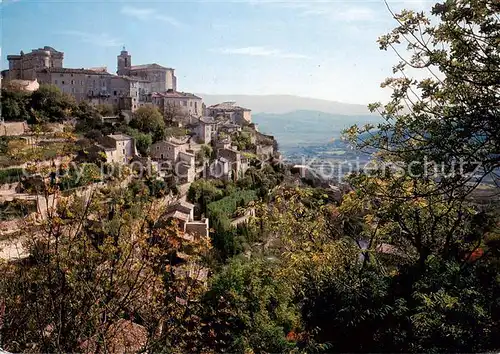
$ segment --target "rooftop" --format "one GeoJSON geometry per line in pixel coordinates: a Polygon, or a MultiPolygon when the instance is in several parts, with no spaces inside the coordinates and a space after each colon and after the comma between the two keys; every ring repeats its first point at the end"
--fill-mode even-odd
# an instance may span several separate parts
{"type": "Polygon", "coordinates": [[[79,74],[94,75],[109,76],[113,76],[110,73],[102,71],[96,71],[91,69],[87,69],[81,68],[82,69],[68,68],[45,68],[43,69],[37,70],[37,72],[54,73],[60,73],[79,74]]]}
{"type": "Polygon", "coordinates": [[[200,122],[207,124],[215,124],[215,121],[213,117],[209,117],[205,116],[199,119],[200,122]]]}
{"type": "Polygon", "coordinates": [[[178,210],[175,210],[165,215],[166,219],[172,219],[170,218],[177,219],[187,222],[189,219],[189,214],[183,212],[178,210]]]}
{"type": "Polygon", "coordinates": [[[153,64],[145,64],[141,65],[131,66],[131,70],[136,70],[153,69],[160,69],[169,70],[173,70],[175,69],[165,67],[160,65],[156,63],[151,63],[153,64]]]}
{"type": "Polygon", "coordinates": [[[187,99],[191,98],[196,99],[201,99],[201,97],[199,97],[191,93],[181,92],[170,90],[169,91],[163,92],[156,92],[152,93],[152,96],[155,97],[175,98],[183,98],[187,99]]]}
{"type": "Polygon", "coordinates": [[[129,136],[124,134],[116,134],[112,135],[108,135],[108,137],[113,139],[117,141],[123,141],[132,139],[133,138],[129,136]]]}
{"type": "Polygon", "coordinates": [[[117,148],[111,147],[109,147],[102,144],[96,144],[95,146],[105,151],[115,151],[116,149],[117,148]]]}
{"type": "Polygon", "coordinates": [[[245,108],[235,105],[235,102],[223,102],[209,107],[207,108],[217,110],[232,111],[250,111],[250,109],[245,108]]]}

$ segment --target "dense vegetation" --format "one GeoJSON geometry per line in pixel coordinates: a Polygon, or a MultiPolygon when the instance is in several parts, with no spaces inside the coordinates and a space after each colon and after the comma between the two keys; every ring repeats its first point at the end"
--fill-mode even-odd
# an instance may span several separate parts
{"type": "MultiPolygon", "coordinates": [[[[297,352],[491,352],[500,350],[500,241],[497,175],[499,165],[500,5],[494,0],[449,2],[434,5],[432,22],[423,14],[406,11],[394,16],[399,26],[379,41],[381,48],[398,50],[398,44],[406,42],[411,57],[394,66],[395,77],[384,84],[393,89],[392,101],[387,105],[373,104],[385,120],[377,126],[351,127],[344,135],[361,150],[376,151],[380,169],[361,171],[349,177],[350,190],[336,199],[322,189],[308,187],[280,165],[253,165],[238,182],[200,180],[193,183],[187,197],[196,205],[196,214],[209,216],[212,228],[210,238],[186,238],[178,228],[163,220],[164,207],[158,199],[165,195],[169,187],[154,181],[134,182],[127,188],[119,187],[120,179],[86,199],[73,196],[63,199],[43,224],[28,225],[24,235],[32,256],[21,262],[0,265],[0,346],[14,352],[114,352],[120,333],[118,324],[128,321],[140,332],[129,344],[129,352],[245,352],[252,353],[297,352]],[[441,170],[425,175],[425,161],[439,162],[441,170]],[[408,66],[431,77],[420,80],[409,79],[408,66]],[[485,189],[484,181],[488,181],[489,203],[481,203],[477,195],[485,189]],[[256,214],[237,227],[230,221],[247,214],[256,214]],[[481,169],[471,176],[472,162],[481,162],[481,169]],[[464,171],[459,170],[455,161],[464,160],[464,171]],[[412,165],[412,173],[402,173],[402,169],[412,165]]],[[[154,137],[162,125],[150,111],[146,123],[134,125],[136,130],[154,137]]],[[[240,135],[238,144],[247,145],[246,135],[240,135]]],[[[94,165],[88,165],[90,182],[94,165]]]]}

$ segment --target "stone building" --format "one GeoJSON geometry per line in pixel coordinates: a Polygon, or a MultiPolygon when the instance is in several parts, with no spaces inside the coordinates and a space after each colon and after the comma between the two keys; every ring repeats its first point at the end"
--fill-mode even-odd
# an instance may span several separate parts
{"type": "MultiPolygon", "coordinates": [[[[2,72],[2,78],[8,80],[37,80],[41,84],[51,84],[57,86],[64,92],[74,96],[77,102],[87,101],[93,104],[110,104],[119,109],[127,111],[133,111],[142,106],[152,103],[151,92],[166,92],[170,90],[176,93],[177,81],[173,69],[163,67],[157,64],[151,64],[131,66],[131,55],[124,49],[118,57],[117,66],[117,75],[110,74],[105,67],[88,69],[80,68],[67,68],[63,66],[64,53],[57,51],[51,47],[44,47],[27,54],[13,55],[8,55],[9,69],[2,72]]],[[[175,94],[167,94],[168,101],[172,101],[176,104],[187,108],[186,111],[195,116],[200,116],[197,112],[202,110],[202,101],[194,95],[177,93],[175,94]]]]}
{"type": "Polygon", "coordinates": [[[172,205],[167,208],[167,212],[164,218],[168,220],[168,219],[172,219],[176,220],[180,229],[185,233],[192,236],[197,239],[209,236],[209,219],[203,218],[198,221],[194,221],[194,205],[183,201],[179,201],[172,205]]]}
{"type": "Polygon", "coordinates": [[[37,79],[31,80],[27,80],[16,79],[12,80],[9,80],[8,83],[9,88],[10,88],[17,91],[29,92],[33,92],[39,89],[40,84],[39,83],[37,79]]]}
{"type": "Polygon", "coordinates": [[[212,117],[201,117],[198,122],[197,126],[195,127],[195,131],[197,138],[200,143],[209,144],[211,143],[217,131],[216,127],[216,123],[212,117]]]}
{"type": "Polygon", "coordinates": [[[42,48],[34,49],[29,53],[25,54],[22,50],[19,55],[8,55],[7,59],[9,63],[9,69],[2,73],[3,78],[9,80],[35,80],[37,77],[37,71],[42,69],[53,68],[62,68],[63,66],[64,53],[60,52],[49,46],[46,46],[42,48]]]}
{"type": "Polygon", "coordinates": [[[252,122],[251,111],[250,109],[245,108],[235,105],[235,102],[224,102],[208,107],[207,108],[207,115],[216,118],[222,117],[230,120],[232,123],[240,125],[249,124],[252,122]]]}
{"type": "Polygon", "coordinates": [[[97,149],[104,153],[106,156],[106,163],[114,163],[127,164],[137,154],[135,142],[133,138],[127,135],[121,134],[117,134],[115,135],[109,135],[101,138],[99,145],[96,145],[97,149]]]}
{"type": "Polygon", "coordinates": [[[159,162],[164,161],[168,162],[168,166],[161,165],[162,168],[168,167],[170,171],[180,178],[181,182],[189,183],[194,181],[196,175],[195,156],[193,151],[189,149],[189,145],[187,142],[183,142],[172,139],[171,140],[159,142],[151,146],[151,157],[159,162]]]}
{"type": "Polygon", "coordinates": [[[233,178],[235,180],[239,179],[247,171],[249,166],[248,159],[244,157],[242,157],[241,152],[233,148],[225,148],[217,150],[217,157],[226,159],[229,163],[231,167],[233,178]]]}
{"type": "Polygon", "coordinates": [[[159,108],[165,115],[171,107],[177,107],[180,113],[188,116],[197,118],[203,116],[203,102],[201,98],[191,93],[179,92],[172,90],[168,90],[164,92],[154,92],[151,97],[152,97],[152,103],[159,108]]]}
{"type": "Polygon", "coordinates": [[[138,79],[151,82],[151,92],[164,92],[168,90],[177,91],[177,80],[174,71],[174,69],[165,67],[155,63],[151,64],[140,65],[132,66],[132,57],[124,47],[117,59],[117,75],[122,76],[127,76],[138,79]]]}

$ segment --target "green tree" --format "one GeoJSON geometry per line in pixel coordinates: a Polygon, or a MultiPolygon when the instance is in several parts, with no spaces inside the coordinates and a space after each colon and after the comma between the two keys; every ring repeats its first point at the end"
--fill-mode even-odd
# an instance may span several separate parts
{"type": "Polygon", "coordinates": [[[432,19],[425,14],[406,10],[393,16],[399,25],[391,32],[381,37],[378,41],[382,50],[393,49],[401,59],[392,69],[398,75],[385,81],[382,86],[392,89],[392,100],[387,104],[376,103],[370,106],[371,110],[380,112],[385,121],[377,126],[354,127],[348,131],[352,142],[360,149],[376,149],[384,153],[386,160],[408,163],[413,161],[414,171],[423,175],[424,159],[443,166],[440,176],[426,176],[421,178],[438,178],[440,183],[436,184],[435,192],[453,194],[470,193],[483,178],[474,178],[468,173],[476,169],[478,162],[480,167],[477,173],[483,177],[488,175],[497,181],[497,174],[491,174],[500,164],[498,156],[499,134],[499,108],[500,72],[499,68],[500,54],[498,39],[500,35],[499,5],[496,0],[474,1],[440,1],[432,9],[432,19]],[[410,75],[418,71],[423,79],[413,79],[410,75]],[[399,45],[406,45],[408,54],[400,50],[399,45]]]}
{"type": "Polygon", "coordinates": [[[36,123],[47,122],[60,122],[70,117],[73,112],[76,108],[76,103],[73,97],[64,93],[56,86],[43,84],[40,88],[31,95],[32,121],[36,123]]]}
{"type": "Polygon", "coordinates": [[[161,112],[156,107],[152,106],[142,106],[134,113],[133,118],[130,123],[130,126],[144,133],[148,133],[152,134],[153,141],[158,141],[164,138],[165,130],[165,123],[162,116],[161,112]]]}
{"type": "Polygon", "coordinates": [[[2,119],[6,121],[27,121],[30,119],[29,108],[30,94],[25,93],[21,91],[12,88],[2,89],[1,96],[0,107],[2,119]]]}
{"type": "Polygon", "coordinates": [[[204,342],[207,347],[217,352],[287,352],[294,348],[295,344],[294,340],[287,340],[287,335],[301,326],[297,310],[292,301],[292,295],[285,283],[276,278],[277,266],[262,260],[255,260],[247,262],[236,259],[223,268],[221,272],[212,279],[209,290],[204,299],[205,319],[206,325],[204,330],[205,336],[204,342]]]}

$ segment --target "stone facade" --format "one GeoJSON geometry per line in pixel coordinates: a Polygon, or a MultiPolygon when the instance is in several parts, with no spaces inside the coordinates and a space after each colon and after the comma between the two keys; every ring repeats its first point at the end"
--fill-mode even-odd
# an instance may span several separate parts
{"type": "Polygon", "coordinates": [[[62,68],[63,66],[64,53],[60,52],[49,46],[44,46],[46,47],[31,50],[32,52],[25,54],[22,50],[19,55],[8,55],[7,59],[9,62],[9,70],[5,74],[5,78],[8,80],[35,80],[37,77],[37,71],[41,69],[52,68],[62,68]]]}
{"type": "Polygon", "coordinates": [[[230,163],[227,159],[223,157],[218,158],[212,162],[208,168],[208,173],[209,177],[222,180],[229,181],[232,179],[232,171],[230,163]]]}
{"type": "Polygon", "coordinates": [[[151,97],[152,97],[152,102],[155,106],[159,107],[164,114],[169,109],[169,105],[172,106],[177,107],[182,113],[192,117],[201,117],[203,114],[203,103],[202,98],[190,93],[178,92],[173,90],[169,90],[165,92],[154,92],[151,97]]]}
{"type": "Polygon", "coordinates": [[[163,92],[169,90],[177,91],[177,80],[175,76],[174,69],[164,67],[155,63],[151,64],[140,65],[132,66],[132,57],[124,48],[117,58],[117,74],[121,76],[127,76],[150,82],[152,83],[151,92],[163,92]]]}
{"type": "Polygon", "coordinates": [[[208,237],[209,229],[209,220],[204,218],[204,219],[197,221],[194,220],[194,205],[183,201],[179,201],[172,205],[167,208],[167,212],[165,216],[166,219],[172,219],[176,220],[181,230],[185,233],[197,239],[201,237],[208,237]]]}
{"type": "MultiPolygon", "coordinates": [[[[174,69],[163,67],[157,64],[151,64],[135,66],[131,65],[132,58],[125,49],[118,57],[118,75],[111,74],[104,68],[85,69],[81,68],[63,68],[63,62],[64,54],[50,47],[33,50],[30,54],[8,55],[9,69],[2,72],[2,78],[9,80],[38,80],[40,84],[50,84],[58,86],[62,91],[75,97],[78,102],[87,101],[93,104],[110,104],[119,109],[127,111],[133,111],[142,106],[152,103],[151,93],[156,92],[165,92],[169,90],[175,91],[177,87],[177,80],[174,73],[174,69]]],[[[186,107],[190,114],[196,115],[197,111],[202,109],[202,102],[197,102],[195,95],[185,94],[184,101],[176,103],[186,107]]],[[[180,101],[173,98],[173,101],[180,101]]]]}
{"type": "Polygon", "coordinates": [[[29,130],[28,126],[26,122],[0,122],[0,136],[17,136],[24,135],[29,130]]]}
{"type": "Polygon", "coordinates": [[[8,84],[9,87],[15,90],[27,92],[33,92],[39,89],[40,85],[37,79],[31,80],[25,80],[15,79],[9,81],[8,84]]]}
{"type": "Polygon", "coordinates": [[[107,163],[112,163],[127,164],[137,153],[134,139],[132,137],[122,134],[118,134],[114,135],[109,135],[102,138],[101,137],[100,146],[106,155],[107,163]]]}
{"type": "Polygon", "coordinates": [[[171,171],[180,178],[181,182],[186,183],[193,182],[196,176],[195,155],[189,148],[189,144],[172,140],[170,141],[163,141],[152,145],[151,150],[151,155],[153,159],[160,161],[168,161],[171,171]]]}
{"type": "Polygon", "coordinates": [[[196,127],[195,131],[197,138],[200,143],[209,144],[211,143],[217,131],[216,127],[216,123],[212,117],[203,117],[200,118],[196,127]]]}
{"type": "Polygon", "coordinates": [[[171,141],[163,141],[153,144],[151,147],[151,158],[158,160],[167,160],[173,163],[177,161],[181,152],[185,152],[187,149],[186,145],[183,143],[171,141]]]}
{"type": "Polygon", "coordinates": [[[238,106],[236,106],[234,102],[225,102],[215,105],[211,106],[207,108],[207,115],[216,118],[222,117],[230,120],[232,123],[240,125],[249,124],[252,122],[251,111],[252,110],[238,106]]]}
{"type": "Polygon", "coordinates": [[[217,153],[217,157],[226,159],[230,164],[234,180],[236,180],[246,172],[248,168],[248,160],[244,157],[242,157],[240,152],[232,148],[228,149],[219,149],[217,153]]]}

